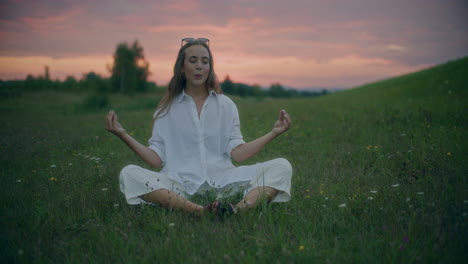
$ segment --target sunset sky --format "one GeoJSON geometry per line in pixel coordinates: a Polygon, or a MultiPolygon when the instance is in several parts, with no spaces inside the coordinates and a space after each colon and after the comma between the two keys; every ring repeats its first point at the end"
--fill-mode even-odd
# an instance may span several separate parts
{"type": "Polygon", "coordinates": [[[68,74],[80,79],[84,72],[94,71],[104,76],[110,76],[106,65],[112,64],[112,55],[118,43],[138,40],[143,47],[152,73],[149,79],[165,86],[171,76],[181,37],[208,37],[215,61],[215,69],[221,82],[228,73],[233,81],[268,86],[275,81],[293,88],[334,87],[346,88],[414,71],[468,55],[468,0],[331,0],[325,1],[229,0],[183,1],[153,0],[72,1],[64,0],[0,0],[0,79],[24,79],[28,73],[35,75],[43,74],[45,64],[49,66],[52,79],[64,79],[68,74]]]}

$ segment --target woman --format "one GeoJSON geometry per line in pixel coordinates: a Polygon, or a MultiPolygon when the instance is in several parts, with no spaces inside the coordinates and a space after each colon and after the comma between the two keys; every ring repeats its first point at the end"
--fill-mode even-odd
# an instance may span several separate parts
{"type": "Polygon", "coordinates": [[[149,147],[144,146],[131,137],[119,123],[115,111],[110,111],[106,118],[106,129],[120,138],[142,159],[151,166],[155,168],[163,167],[159,173],[133,165],[126,166],[120,173],[120,189],[124,193],[129,204],[151,203],[196,214],[207,212],[218,214],[232,213],[254,207],[263,200],[275,202],[286,202],[290,200],[290,190],[292,171],[290,163],[286,159],[281,158],[253,165],[236,167],[232,165],[231,158],[238,162],[244,161],[256,154],[269,142],[287,130],[291,124],[291,120],[286,110],[281,110],[272,131],[253,141],[245,143],[242,138],[238,113],[236,106],[229,98],[223,95],[213,68],[213,59],[209,46],[209,40],[204,38],[184,38],[174,68],[174,75],[169,83],[167,93],[158,106],[155,115],[152,136],[149,140],[149,147]],[[236,205],[222,203],[217,200],[207,206],[201,206],[189,200],[195,193],[214,192],[219,196],[232,195],[244,189],[244,198],[236,205]]]}

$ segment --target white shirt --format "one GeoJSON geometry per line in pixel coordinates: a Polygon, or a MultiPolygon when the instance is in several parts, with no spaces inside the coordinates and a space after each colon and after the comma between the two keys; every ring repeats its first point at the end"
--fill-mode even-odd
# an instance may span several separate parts
{"type": "Polygon", "coordinates": [[[232,100],[224,95],[211,91],[203,106],[199,118],[194,100],[183,91],[173,102],[166,115],[162,114],[154,123],[152,136],[149,140],[149,147],[156,152],[163,162],[161,173],[165,173],[169,178],[186,187],[186,192],[192,195],[206,182],[213,187],[220,188],[230,183],[242,181],[249,181],[256,175],[256,166],[241,166],[236,168],[231,161],[231,151],[239,145],[245,143],[241,134],[238,111],[232,100]]]}

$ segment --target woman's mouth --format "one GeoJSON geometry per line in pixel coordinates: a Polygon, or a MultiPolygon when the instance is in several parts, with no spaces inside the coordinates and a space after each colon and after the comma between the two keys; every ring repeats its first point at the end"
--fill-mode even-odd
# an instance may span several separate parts
{"type": "Polygon", "coordinates": [[[195,79],[202,79],[203,77],[203,75],[201,74],[195,74],[194,77],[195,75],[195,79]]]}

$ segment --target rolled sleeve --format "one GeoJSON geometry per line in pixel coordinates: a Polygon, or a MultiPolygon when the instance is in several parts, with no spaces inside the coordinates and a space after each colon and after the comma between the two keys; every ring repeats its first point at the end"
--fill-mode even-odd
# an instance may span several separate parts
{"type": "Polygon", "coordinates": [[[236,104],[232,104],[232,108],[231,112],[232,116],[231,128],[229,131],[229,142],[227,148],[227,153],[231,158],[231,153],[233,149],[240,145],[245,143],[245,142],[241,133],[240,127],[240,123],[238,111],[235,105],[236,104]]]}
{"type": "Polygon", "coordinates": [[[163,140],[160,136],[157,130],[157,128],[155,125],[153,128],[152,137],[148,140],[149,146],[149,148],[156,152],[159,157],[164,164],[166,161],[166,156],[165,145],[163,140]]]}

